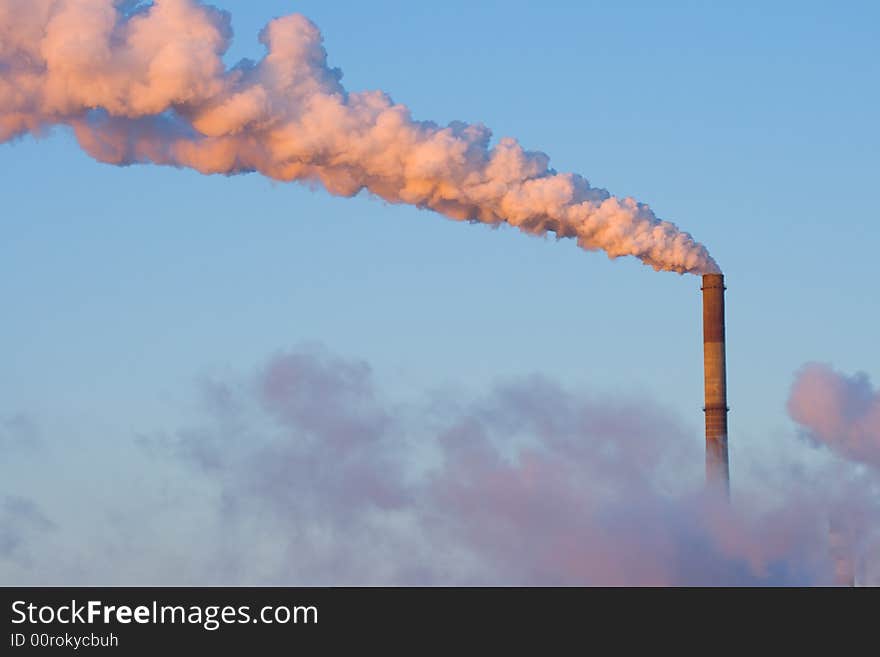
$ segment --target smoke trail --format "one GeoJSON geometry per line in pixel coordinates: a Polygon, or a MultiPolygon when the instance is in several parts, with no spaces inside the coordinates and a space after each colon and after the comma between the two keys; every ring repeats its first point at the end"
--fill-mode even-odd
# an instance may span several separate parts
{"type": "Polygon", "coordinates": [[[720,271],[704,246],[669,222],[659,220],[647,206],[629,198],[617,198],[578,175],[555,173],[546,154],[524,150],[514,139],[504,137],[491,146],[491,132],[484,126],[454,122],[445,127],[412,118],[408,109],[380,91],[347,92],[340,83],[341,71],[328,67],[319,30],[303,16],[293,15],[271,21],[259,36],[268,53],[257,63],[245,60],[227,70],[221,59],[231,40],[230,15],[194,0],[155,0],[148,5],[132,0],[6,0],[0,6],[0,142],[58,124],[72,126],[81,146],[96,159],[113,164],[152,163],[193,168],[201,172],[227,174],[256,171],[277,180],[319,182],[332,193],[350,197],[365,189],[387,201],[431,209],[451,218],[493,224],[508,223],[525,232],[575,238],[584,250],[604,250],[610,258],[633,255],[655,269],[697,274],[720,271]]]}

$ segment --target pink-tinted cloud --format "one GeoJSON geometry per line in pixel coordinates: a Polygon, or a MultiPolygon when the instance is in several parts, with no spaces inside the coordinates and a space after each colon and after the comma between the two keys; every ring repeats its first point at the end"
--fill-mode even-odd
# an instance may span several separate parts
{"type": "Polygon", "coordinates": [[[218,522],[225,540],[238,536],[224,559],[223,581],[257,583],[340,584],[823,584],[835,581],[836,551],[854,558],[876,542],[877,504],[870,501],[877,481],[850,485],[851,474],[838,471],[832,485],[790,477],[773,495],[773,504],[747,497],[731,506],[703,492],[701,440],[663,410],[640,399],[597,399],[569,392],[545,378],[535,377],[498,386],[482,397],[398,409],[381,399],[367,365],[306,349],[276,356],[246,385],[210,384],[205,390],[210,401],[206,425],[178,433],[170,447],[218,488],[218,522]],[[260,541],[270,541],[274,560],[254,570],[252,552],[260,541]],[[828,532],[830,516],[848,531],[828,532]]]}
{"type": "Polygon", "coordinates": [[[817,445],[823,445],[845,458],[880,468],[880,391],[874,389],[867,375],[861,372],[850,376],[837,372],[827,365],[810,362],[797,373],[788,402],[788,409],[792,418],[803,430],[803,435],[817,445]]]}
{"type": "Polygon", "coordinates": [[[320,30],[301,14],[272,19],[259,35],[267,54],[256,63],[244,61],[227,70],[222,58],[232,39],[229,14],[194,0],[159,0],[139,6],[107,0],[5,0],[0,6],[0,142],[57,125],[72,126],[81,147],[98,160],[119,165],[146,162],[192,168],[206,174],[257,171],[276,180],[319,183],[333,194],[351,196],[365,190],[387,201],[431,209],[453,219],[512,225],[527,233],[574,238],[583,249],[605,251],[609,257],[633,256],[658,270],[703,273],[719,269],[704,246],[676,226],[655,216],[648,206],[592,186],[580,175],[554,172],[545,154],[526,150],[509,136],[491,145],[491,132],[484,126],[453,122],[446,126],[413,119],[408,109],[380,91],[347,92],[341,84],[341,71],[328,65],[320,30]]]}
{"type": "Polygon", "coordinates": [[[393,403],[377,387],[369,364],[310,347],[277,354],[251,374],[203,381],[201,410],[186,426],[140,439],[143,449],[131,452],[143,477],[127,480],[123,495],[100,496],[106,472],[91,472],[99,497],[84,505],[75,502],[84,491],[71,488],[68,510],[39,509],[15,496],[0,504],[0,575],[9,581],[36,584],[545,585],[789,584],[880,583],[880,472],[838,458],[821,463],[786,453],[778,464],[762,460],[760,471],[741,457],[731,504],[704,490],[702,435],[698,426],[688,427],[666,410],[641,397],[596,396],[535,376],[500,383],[481,394],[429,394],[405,404],[393,403]]]}

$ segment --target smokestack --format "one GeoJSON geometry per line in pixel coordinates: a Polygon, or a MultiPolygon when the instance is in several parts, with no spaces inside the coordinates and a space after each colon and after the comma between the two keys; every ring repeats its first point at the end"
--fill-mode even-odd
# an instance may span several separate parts
{"type": "Polygon", "coordinates": [[[726,377],[724,300],[724,276],[718,272],[702,276],[704,349],[705,418],[706,436],[706,471],[707,483],[722,490],[729,496],[729,479],[726,377]]]}

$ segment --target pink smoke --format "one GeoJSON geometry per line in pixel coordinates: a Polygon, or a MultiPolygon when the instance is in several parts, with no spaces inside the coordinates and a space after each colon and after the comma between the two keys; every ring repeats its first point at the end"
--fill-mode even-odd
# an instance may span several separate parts
{"type": "Polygon", "coordinates": [[[51,125],[71,125],[81,146],[96,159],[119,165],[145,162],[192,168],[206,174],[257,171],[276,180],[318,182],[333,194],[352,196],[364,189],[387,201],[431,209],[453,219],[514,226],[527,233],[574,238],[583,249],[605,251],[610,258],[631,255],[656,269],[700,274],[719,270],[703,245],[632,198],[616,198],[576,174],[560,174],[551,169],[546,154],[526,150],[508,136],[491,145],[491,132],[484,126],[454,122],[445,127],[412,118],[408,109],[380,91],[347,92],[340,83],[341,70],[328,67],[319,29],[300,14],[272,20],[259,35],[268,52],[258,63],[243,61],[228,70],[221,60],[231,41],[229,14],[194,0],[159,0],[126,13],[112,0],[6,0],[0,7],[0,143],[26,133],[39,134],[51,125]]]}
{"type": "MultiPolygon", "coordinates": [[[[108,470],[91,471],[95,497],[74,487],[69,506],[32,490],[33,499],[0,496],[0,580],[21,584],[198,585],[516,585],[815,584],[880,582],[880,470],[837,459],[799,458],[796,440],[778,456],[750,463],[742,452],[732,500],[719,500],[704,490],[702,433],[644,397],[597,396],[536,376],[502,382],[476,395],[460,392],[428,393],[404,403],[387,400],[367,363],[308,347],[277,354],[247,376],[228,375],[202,382],[202,409],[181,427],[144,436],[129,457],[145,463],[142,482],[135,476],[121,497],[100,494],[113,488],[108,470]]],[[[20,422],[5,425],[8,446],[33,430],[20,422]]],[[[6,450],[11,468],[25,452],[6,450]]]]}
{"type": "Polygon", "coordinates": [[[880,392],[874,389],[867,375],[861,372],[849,377],[823,364],[811,363],[806,365],[798,372],[789,397],[788,407],[791,418],[803,428],[805,436],[816,444],[824,445],[848,459],[880,468],[880,392]]]}
{"type": "Polygon", "coordinates": [[[237,555],[237,566],[211,569],[208,582],[259,584],[500,584],[507,585],[832,584],[843,557],[868,554],[877,546],[877,480],[839,468],[819,476],[779,472],[763,478],[768,488],[760,493],[744,490],[730,505],[703,490],[701,438],[664,410],[643,399],[596,398],[568,390],[545,378],[533,377],[501,384],[476,398],[436,399],[403,407],[384,401],[367,364],[308,349],[275,356],[246,384],[213,383],[204,389],[210,402],[203,423],[157,444],[218,489],[217,524],[225,542],[243,536],[229,551],[237,555]],[[252,567],[256,537],[269,540],[277,560],[252,567]],[[835,518],[835,531],[829,535],[828,518],[835,518]]]}

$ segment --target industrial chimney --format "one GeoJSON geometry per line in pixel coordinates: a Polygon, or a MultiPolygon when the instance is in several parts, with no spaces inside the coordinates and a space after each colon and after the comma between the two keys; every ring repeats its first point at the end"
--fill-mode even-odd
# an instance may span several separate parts
{"type": "Polygon", "coordinates": [[[702,287],[703,299],[704,365],[706,448],[706,475],[708,484],[723,491],[725,495],[729,495],[729,481],[727,411],[725,345],[724,294],[725,288],[723,274],[704,274],[702,287]]]}

